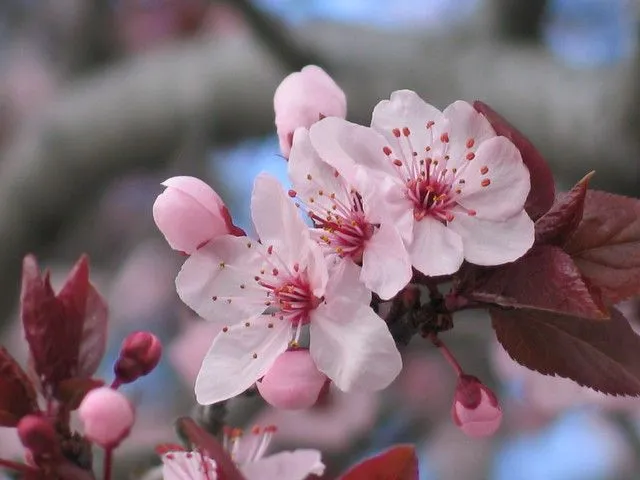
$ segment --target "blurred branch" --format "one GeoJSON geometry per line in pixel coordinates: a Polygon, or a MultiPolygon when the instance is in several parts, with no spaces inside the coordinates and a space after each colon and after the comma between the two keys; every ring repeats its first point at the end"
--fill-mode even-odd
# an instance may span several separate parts
{"type": "MultiPolygon", "coordinates": [[[[143,168],[158,168],[167,161],[197,119],[202,122],[203,136],[230,141],[273,132],[273,91],[286,72],[275,64],[258,39],[249,36],[171,45],[165,51],[124,61],[70,86],[43,116],[22,126],[0,157],[0,316],[3,320],[17,296],[21,258],[28,251],[41,250],[72,222],[79,211],[94,202],[110,181],[125,173],[143,168]]],[[[352,120],[368,123],[373,105],[397,88],[411,88],[441,108],[457,98],[479,98],[491,105],[530,136],[549,159],[555,171],[569,185],[592,169],[600,170],[594,181],[622,193],[637,194],[639,137],[628,135],[627,110],[636,107],[628,102],[633,69],[620,67],[597,71],[573,71],[562,68],[541,49],[449,41],[429,41],[396,31],[387,33],[347,26],[321,24],[308,26],[295,32],[332,63],[335,79],[347,91],[352,120]]]]}
{"type": "Polygon", "coordinates": [[[283,23],[270,16],[256,7],[252,0],[227,0],[231,5],[236,7],[243,15],[248,24],[252,27],[253,32],[262,40],[272,55],[286,67],[289,71],[297,71],[310,64],[314,64],[326,66],[316,54],[301,46],[292,33],[283,23]]]}
{"type": "Polygon", "coordinates": [[[498,34],[504,38],[509,40],[534,41],[539,39],[541,26],[548,0],[491,0],[491,6],[498,34]]]}

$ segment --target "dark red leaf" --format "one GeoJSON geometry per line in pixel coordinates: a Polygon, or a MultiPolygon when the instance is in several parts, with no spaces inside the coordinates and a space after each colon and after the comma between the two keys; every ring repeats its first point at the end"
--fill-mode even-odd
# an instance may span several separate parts
{"type": "MultiPolygon", "coordinates": [[[[81,340],[90,285],[89,280],[89,270],[88,259],[86,255],[82,255],[72,269],[64,283],[57,297],[64,311],[64,324],[55,329],[58,339],[66,343],[68,349],[74,352],[69,355],[73,357],[73,361],[77,367],[81,340]]],[[[72,373],[77,376],[77,370],[72,373]]]]}
{"type": "Polygon", "coordinates": [[[498,135],[504,136],[511,140],[521,153],[522,158],[530,173],[531,183],[531,189],[525,204],[525,208],[528,214],[535,220],[541,216],[551,208],[555,198],[555,186],[552,172],[543,157],[535,147],[523,134],[510,124],[500,115],[485,103],[480,101],[474,101],[473,107],[487,118],[498,135]]]}
{"type": "Polygon", "coordinates": [[[567,314],[585,318],[598,319],[608,318],[607,308],[603,304],[598,291],[590,287],[569,255],[559,248],[549,245],[536,245],[523,257],[513,263],[489,269],[476,269],[474,278],[467,275],[466,283],[461,288],[460,293],[468,298],[481,302],[508,307],[525,308],[567,314]]]}
{"type": "Polygon", "coordinates": [[[510,310],[490,309],[492,324],[499,341],[513,359],[526,367],[544,374],[555,375],[571,379],[579,384],[607,394],[640,396],[640,339],[620,312],[612,308],[610,321],[595,321],[564,315],[528,310],[510,310]]]}
{"type": "Polygon", "coordinates": [[[593,285],[601,290],[606,302],[613,304],[640,294],[640,200],[599,191],[591,190],[587,192],[582,220],[564,248],[572,257],[578,267],[593,285]]]}
{"type": "Polygon", "coordinates": [[[79,377],[89,377],[95,373],[104,355],[107,341],[108,325],[108,308],[106,302],[93,285],[89,284],[86,302],[86,309],[84,317],[82,333],[79,350],[78,363],[78,371],[77,373],[79,377]]]}
{"type": "Polygon", "coordinates": [[[26,373],[4,347],[0,347],[0,426],[5,427],[12,427],[16,426],[20,419],[28,414],[36,413],[38,410],[36,392],[26,373]]]}
{"type": "Polygon", "coordinates": [[[64,404],[67,409],[71,411],[77,409],[87,393],[92,390],[99,387],[104,386],[105,382],[103,380],[88,378],[74,377],[76,378],[65,379],[58,384],[57,396],[58,400],[64,404]]]}
{"type": "Polygon", "coordinates": [[[181,445],[170,443],[163,443],[157,445],[154,449],[157,455],[161,456],[167,453],[172,452],[183,452],[187,450],[181,445]]]}
{"type": "Polygon", "coordinates": [[[419,479],[418,462],[414,446],[410,445],[397,445],[386,451],[371,458],[365,460],[353,467],[340,477],[340,480],[415,480],[419,479]]]}
{"type": "Polygon", "coordinates": [[[589,181],[595,172],[591,172],[581,180],[567,193],[559,197],[550,210],[537,220],[535,224],[535,242],[538,244],[544,244],[563,245],[578,227],[583,215],[584,205],[589,181]]]}
{"type": "Polygon", "coordinates": [[[222,473],[222,477],[226,480],[244,480],[244,477],[235,465],[231,458],[216,438],[209,434],[197,425],[195,421],[188,417],[181,417],[176,422],[178,427],[195,448],[205,453],[216,462],[218,468],[222,473]]]}

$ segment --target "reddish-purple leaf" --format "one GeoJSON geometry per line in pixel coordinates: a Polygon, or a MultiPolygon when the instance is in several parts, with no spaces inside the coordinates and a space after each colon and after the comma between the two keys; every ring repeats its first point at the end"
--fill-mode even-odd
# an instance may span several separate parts
{"type": "Polygon", "coordinates": [[[538,219],[535,224],[535,240],[536,244],[544,244],[563,245],[578,227],[583,215],[584,205],[589,181],[594,172],[591,172],[581,180],[567,193],[560,196],[548,212],[538,219]]]}
{"type": "Polygon", "coordinates": [[[462,295],[477,301],[507,307],[523,308],[567,314],[585,318],[598,319],[608,318],[609,314],[601,299],[598,291],[590,287],[569,255],[557,247],[549,245],[536,245],[523,257],[513,263],[489,269],[476,269],[473,277],[468,275],[464,285],[459,289],[462,295]]]}
{"type": "Polygon", "coordinates": [[[60,382],[57,387],[57,399],[64,404],[67,410],[71,411],[77,409],[87,393],[92,390],[105,385],[105,381],[98,379],[75,377],[75,378],[66,379],[60,382]]]}
{"type": "Polygon", "coordinates": [[[79,348],[78,363],[78,370],[77,375],[80,377],[89,377],[95,373],[104,355],[107,341],[108,325],[108,308],[106,302],[93,285],[89,284],[88,292],[86,300],[86,310],[84,316],[82,335],[79,348]]]}
{"type": "Polygon", "coordinates": [[[197,425],[195,421],[188,417],[180,417],[176,423],[188,440],[192,443],[193,447],[201,451],[215,461],[221,475],[226,480],[244,480],[244,477],[234,463],[229,455],[220,444],[216,438],[209,434],[197,425]]]}
{"type": "Polygon", "coordinates": [[[549,375],[556,375],[574,380],[579,384],[607,394],[640,396],[640,339],[620,312],[612,308],[610,321],[595,321],[569,316],[529,310],[510,310],[490,309],[492,324],[498,339],[512,359],[530,369],[549,375]]]}
{"type": "Polygon", "coordinates": [[[24,415],[35,413],[38,411],[37,400],[37,395],[34,387],[25,372],[4,347],[0,347],[0,426],[5,427],[14,427],[24,415]]]}
{"type": "Polygon", "coordinates": [[[340,480],[416,480],[419,478],[418,461],[414,446],[410,445],[398,445],[382,453],[363,461],[350,469],[340,477],[340,480]]]}
{"type": "Polygon", "coordinates": [[[591,190],[587,192],[582,220],[564,248],[572,257],[578,267],[591,283],[602,291],[605,301],[612,304],[640,294],[640,200],[599,191],[591,190]]]}
{"type": "Polygon", "coordinates": [[[510,140],[520,151],[523,161],[529,170],[531,181],[531,189],[525,204],[526,211],[534,220],[540,217],[551,208],[555,198],[555,184],[551,170],[540,153],[526,137],[489,106],[481,101],[474,101],[473,107],[487,118],[498,135],[504,136],[510,140]]]}

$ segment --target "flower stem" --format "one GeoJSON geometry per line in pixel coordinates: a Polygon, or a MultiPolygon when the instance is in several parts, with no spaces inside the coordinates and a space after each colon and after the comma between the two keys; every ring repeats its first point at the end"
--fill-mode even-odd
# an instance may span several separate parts
{"type": "Polygon", "coordinates": [[[0,467],[4,467],[15,471],[24,473],[29,474],[38,473],[39,469],[28,465],[0,458],[0,467]]]}
{"type": "Polygon", "coordinates": [[[111,480],[111,476],[113,459],[113,448],[109,447],[110,448],[105,448],[105,451],[103,467],[103,480],[111,480]]]}
{"type": "Polygon", "coordinates": [[[464,373],[462,368],[452,353],[440,338],[434,333],[430,333],[428,337],[432,342],[439,350],[444,357],[454,370],[458,377],[464,373]]]}
{"type": "Polygon", "coordinates": [[[122,382],[117,378],[115,378],[110,386],[111,389],[116,390],[122,385],[122,382]]]}

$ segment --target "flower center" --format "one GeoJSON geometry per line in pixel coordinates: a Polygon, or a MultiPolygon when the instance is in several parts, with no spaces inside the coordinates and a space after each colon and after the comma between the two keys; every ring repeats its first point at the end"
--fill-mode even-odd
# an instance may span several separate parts
{"type": "Polygon", "coordinates": [[[407,196],[414,203],[413,212],[415,220],[418,221],[429,215],[444,221],[452,221],[453,215],[448,211],[456,202],[452,199],[456,196],[451,194],[451,185],[442,182],[412,179],[407,182],[407,196]]]}
{"type": "Polygon", "coordinates": [[[254,462],[263,458],[271,442],[273,435],[277,430],[273,425],[262,428],[258,426],[253,427],[247,436],[241,429],[228,427],[224,427],[223,434],[223,447],[229,454],[236,465],[240,465],[254,462]]]}

